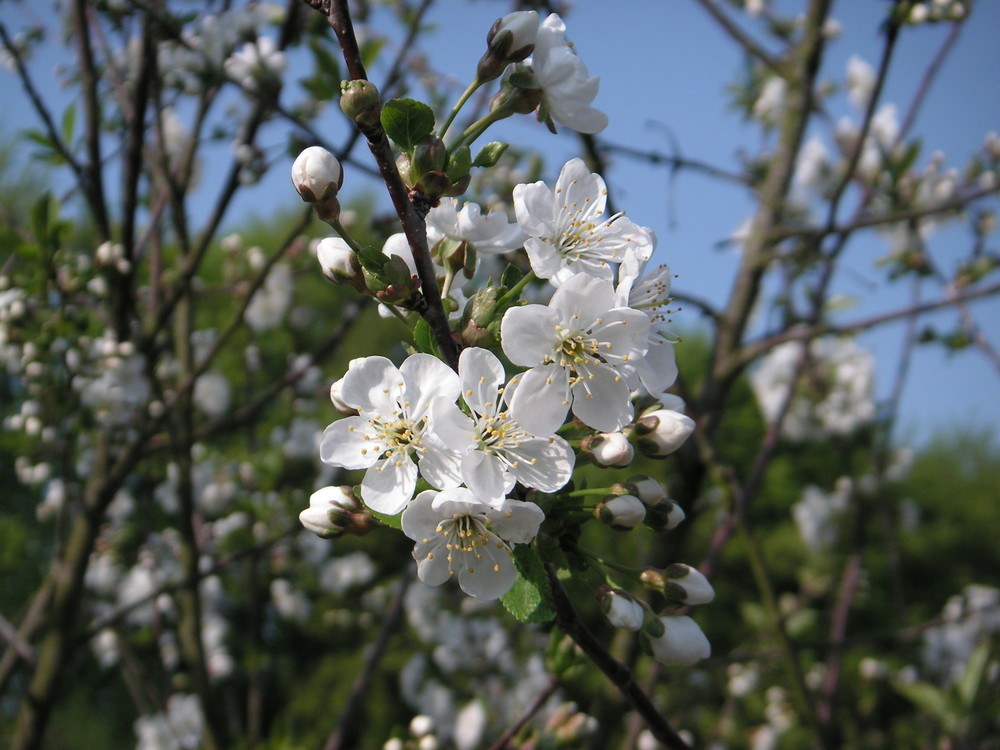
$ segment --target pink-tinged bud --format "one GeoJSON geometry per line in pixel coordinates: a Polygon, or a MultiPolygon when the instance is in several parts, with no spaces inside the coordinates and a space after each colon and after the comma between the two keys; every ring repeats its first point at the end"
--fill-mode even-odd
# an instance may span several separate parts
{"type": "Polygon", "coordinates": [[[636,422],[637,445],[644,455],[655,458],[665,457],[678,449],[694,431],[695,425],[694,421],[680,412],[662,408],[642,415],[636,422]]]}
{"type": "Polygon", "coordinates": [[[683,604],[692,605],[706,604],[714,600],[715,596],[714,590],[707,578],[699,571],[685,564],[678,563],[668,566],[665,572],[670,582],[682,589],[683,604]]]}
{"type": "Polygon", "coordinates": [[[639,602],[625,592],[617,590],[609,590],[600,600],[601,609],[612,626],[637,631],[643,626],[645,611],[639,602]]]}
{"type": "Polygon", "coordinates": [[[309,507],[299,514],[299,518],[304,527],[323,538],[335,538],[346,532],[353,525],[353,516],[362,508],[350,486],[327,486],[311,494],[309,507]]]}
{"type": "Polygon", "coordinates": [[[621,467],[628,466],[634,458],[634,449],[626,436],[620,432],[602,433],[586,437],[581,444],[581,450],[585,455],[589,456],[594,463],[602,467],[621,467]]]}
{"type": "Polygon", "coordinates": [[[344,239],[335,236],[322,239],[317,245],[316,249],[317,257],[324,275],[336,284],[352,283],[361,277],[361,268],[355,252],[344,239]]]}
{"type": "Polygon", "coordinates": [[[711,655],[710,643],[696,622],[687,616],[668,616],[659,618],[664,627],[664,633],[658,638],[648,638],[647,642],[655,659],[666,666],[689,666],[711,655]]]}
{"type": "Polygon", "coordinates": [[[639,499],[631,495],[620,495],[616,496],[608,496],[603,503],[599,504],[595,510],[595,516],[604,523],[617,530],[630,530],[641,524],[645,516],[645,507],[639,499]]]}
{"type": "Polygon", "coordinates": [[[312,146],[303,150],[295,160],[291,170],[291,177],[294,187],[305,202],[314,203],[335,198],[343,182],[343,171],[337,158],[323,147],[312,146]]]}
{"type": "Polygon", "coordinates": [[[668,496],[663,484],[654,478],[647,475],[636,475],[627,480],[627,484],[631,487],[632,493],[636,495],[647,507],[652,507],[658,504],[668,496]]]}

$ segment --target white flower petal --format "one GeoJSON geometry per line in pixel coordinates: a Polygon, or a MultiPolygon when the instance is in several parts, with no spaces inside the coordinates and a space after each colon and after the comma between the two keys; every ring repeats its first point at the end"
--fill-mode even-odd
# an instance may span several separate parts
{"type": "Polygon", "coordinates": [[[417,476],[417,466],[409,456],[392,455],[379,461],[368,469],[361,483],[361,495],[365,504],[373,510],[388,515],[395,515],[405,508],[414,492],[417,476]]]}
{"type": "Polygon", "coordinates": [[[360,469],[369,467],[377,460],[383,449],[378,441],[366,440],[364,436],[370,432],[367,420],[357,417],[346,417],[331,424],[325,429],[320,444],[320,457],[324,463],[349,469],[360,469]]]}
{"type": "Polygon", "coordinates": [[[553,364],[547,366],[534,368],[521,375],[510,403],[510,415],[529,433],[539,436],[552,435],[564,423],[569,404],[569,386],[568,373],[563,369],[553,364]]]}

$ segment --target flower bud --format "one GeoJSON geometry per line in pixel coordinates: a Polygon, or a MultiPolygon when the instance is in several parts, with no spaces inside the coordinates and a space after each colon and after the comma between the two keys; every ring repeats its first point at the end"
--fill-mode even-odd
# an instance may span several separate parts
{"type": "Polygon", "coordinates": [[[696,427],[694,421],[682,413],[664,407],[643,415],[636,423],[637,447],[647,456],[657,458],[665,457],[678,449],[687,439],[696,427]]]}
{"type": "Polygon", "coordinates": [[[608,590],[600,600],[600,604],[603,612],[612,626],[637,631],[643,626],[645,611],[639,602],[623,591],[617,590],[608,590]]]}
{"type": "Polygon", "coordinates": [[[461,337],[464,345],[491,348],[496,344],[496,337],[490,326],[495,322],[498,298],[502,295],[504,288],[489,286],[474,293],[468,300],[463,311],[461,329],[461,337]]]}
{"type": "Polygon", "coordinates": [[[654,478],[647,475],[636,475],[627,480],[627,484],[631,489],[631,494],[635,494],[647,507],[654,507],[667,497],[667,494],[663,484],[654,478]]]}
{"type": "Polygon", "coordinates": [[[310,506],[299,514],[299,518],[304,527],[323,538],[334,538],[340,536],[354,526],[353,515],[362,509],[350,486],[328,486],[314,492],[310,497],[310,506]]]}
{"type": "Polygon", "coordinates": [[[339,160],[331,153],[320,146],[312,146],[303,150],[294,161],[291,171],[291,177],[294,187],[305,202],[314,203],[334,198],[342,185],[344,176],[339,160]]]}
{"type": "Polygon", "coordinates": [[[514,114],[530,114],[538,108],[544,98],[544,90],[537,84],[532,67],[526,64],[519,64],[511,67],[504,76],[500,90],[490,99],[489,108],[491,113],[499,112],[507,116],[514,114]]]}
{"type": "Polygon", "coordinates": [[[391,255],[378,269],[362,266],[362,272],[368,290],[381,302],[388,304],[406,304],[412,300],[420,284],[419,278],[413,275],[405,260],[397,255],[391,255]]]}
{"type": "Polygon", "coordinates": [[[680,603],[688,605],[696,605],[710,603],[715,597],[715,591],[705,576],[699,571],[685,564],[677,563],[669,566],[665,572],[669,582],[681,589],[683,598],[680,603]]]}
{"type": "Polygon", "coordinates": [[[645,507],[639,499],[631,495],[609,495],[595,510],[595,516],[604,523],[617,530],[630,530],[641,524],[645,516],[645,507]]]}
{"type": "Polygon", "coordinates": [[[341,82],[341,92],[340,105],[342,110],[363,132],[368,131],[380,125],[381,101],[379,92],[376,86],[368,80],[350,80],[341,82]]]}
{"type": "Polygon", "coordinates": [[[324,275],[333,282],[339,284],[347,283],[356,286],[359,280],[363,288],[363,279],[359,262],[353,249],[340,237],[332,236],[323,239],[318,243],[316,249],[317,257],[324,275]]]}
{"type": "Polygon", "coordinates": [[[414,147],[411,159],[411,173],[417,181],[427,172],[444,172],[448,163],[448,153],[447,148],[442,140],[434,136],[427,136],[414,147]]]}
{"type": "Polygon", "coordinates": [[[682,508],[676,503],[665,499],[651,507],[647,507],[647,515],[644,523],[652,529],[660,531],[673,529],[683,521],[686,517],[682,508]]]}
{"type": "Polygon", "coordinates": [[[695,621],[686,616],[669,616],[659,618],[664,627],[664,632],[659,638],[648,638],[647,642],[654,658],[662,664],[670,666],[688,666],[711,655],[710,643],[695,621]]]}
{"type": "Polygon", "coordinates": [[[627,466],[632,462],[634,455],[634,449],[626,436],[620,432],[600,433],[585,438],[581,443],[581,452],[592,460],[597,465],[603,467],[622,467],[627,466]]]}
{"type": "Polygon", "coordinates": [[[480,82],[486,82],[495,79],[501,74],[509,62],[521,62],[532,53],[536,41],[539,25],[537,11],[531,10],[513,12],[495,22],[487,35],[487,51],[482,57],[477,66],[477,77],[480,82]]]}

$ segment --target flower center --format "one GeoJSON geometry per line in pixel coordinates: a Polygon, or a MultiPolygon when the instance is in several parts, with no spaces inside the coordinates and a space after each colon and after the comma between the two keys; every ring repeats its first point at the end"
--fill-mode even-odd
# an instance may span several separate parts
{"type": "Polygon", "coordinates": [[[457,514],[448,519],[442,520],[436,527],[435,531],[445,537],[445,544],[450,573],[455,574],[455,555],[459,554],[466,557],[461,564],[466,566],[470,573],[474,573],[473,561],[483,560],[483,555],[479,548],[488,544],[492,535],[487,529],[487,520],[485,515],[479,514],[457,514]],[[467,559],[471,554],[472,560],[467,559]]]}

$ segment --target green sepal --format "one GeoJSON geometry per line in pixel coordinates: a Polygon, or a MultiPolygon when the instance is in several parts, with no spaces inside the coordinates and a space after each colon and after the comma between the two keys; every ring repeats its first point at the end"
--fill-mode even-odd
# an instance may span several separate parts
{"type": "Polygon", "coordinates": [[[422,140],[432,133],[434,126],[434,114],[430,107],[420,101],[408,99],[392,99],[384,104],[381,114],[381,124],[387,136],[400,148],[406,151],[410,151],[422,140]]]}
{"type": "Polygon", "coordinates": [[[512,588],[500,598],[505,608],[519,621],[527,623],[546,623],[552,621],[555,617],[551,590],[543,564],[535,549],[528,545],[516,545],[513,549],[513,559],[518,572],[518,576],[512,588]]]}

